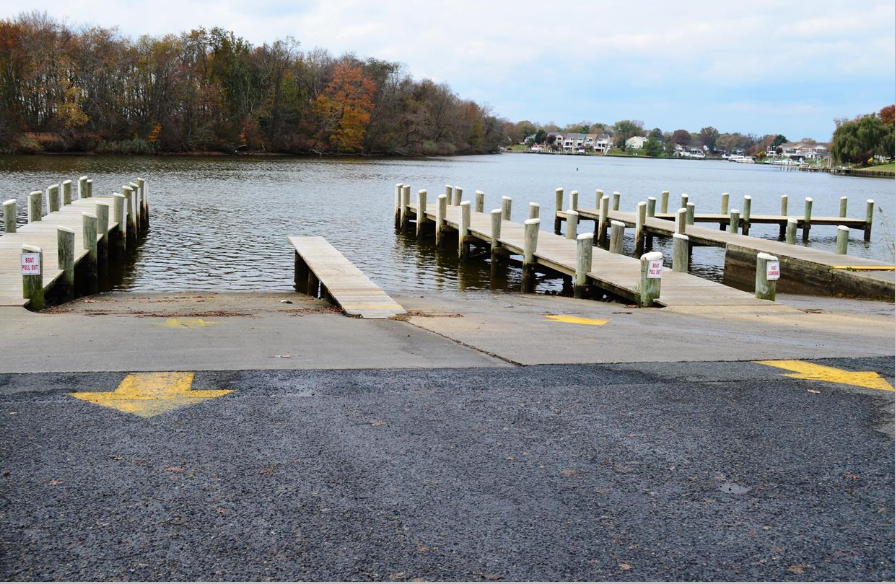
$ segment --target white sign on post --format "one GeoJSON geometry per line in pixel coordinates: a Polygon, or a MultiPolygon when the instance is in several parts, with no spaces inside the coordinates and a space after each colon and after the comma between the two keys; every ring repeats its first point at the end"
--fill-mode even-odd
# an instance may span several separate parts
{"type": "Polygon", "coordinates": [[[767,280],[770,281],[779,280],[780,276],[780,266],[779,261],[768,261],[766,267],[766,272],[767,280]]]}
{"type": "Polygon", "coordinates": [[[652,279],[662,279],[663,262],[660,258],[660,260],[649,260],[649,262],[647,274],[647,278],[652,279]]]}
{"type": "Polygon", "coordinates": [[[41,275],[40,255],[39,253],[21,253],[21,275],[41,275]]]}

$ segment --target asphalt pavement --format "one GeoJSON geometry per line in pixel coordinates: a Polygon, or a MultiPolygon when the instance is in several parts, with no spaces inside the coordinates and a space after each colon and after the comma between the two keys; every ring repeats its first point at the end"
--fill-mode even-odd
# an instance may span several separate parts
{"type": "MultiPolygon", "coordinates": [[[[189,402],[180,397],[176,408],[146,418],[105,406],[112,405],[141,413],[142,404],[167,399],[165,392],[148,395],[153,385],[122,372],[0,374],[0,578],[12,580],[885,580],[894,580],[894,479],[893,392],[788,377],[788,371],[747,361],[404,369],[201,371],[185,383],[196,390],[232,390],[189,402]],[[100,394],[115,391],[123,398],[106,402],[100,394]]],[[[827,368],[875,372],[892,385],[893,357],[816,361],[827,368]]]]}

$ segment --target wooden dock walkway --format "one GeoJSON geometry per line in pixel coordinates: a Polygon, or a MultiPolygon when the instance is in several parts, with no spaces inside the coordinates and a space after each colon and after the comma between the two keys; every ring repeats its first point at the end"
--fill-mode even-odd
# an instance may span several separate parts
{"type": "Polygon", "coordinates": [[[29,198],[31,220],[26,225],[15,225],[16,201],[11,199],[4,204],[4,223],[7,230],[0,237],[0,306],[21,306],[39,310],[45,304],[45,297],[55,297],[59,300],[66,300],[80,293],[87,294],[97,291],[99,273],[108,270],[108,262],[124,258],[126,248],[134,244],[148,225],[149,208],[145,188],[145,181],[139,179],[140,186],[134,183],[124,191],[124,195],[104,197],[93,197],[84,191],[82,197],[65,203],[57,191],[56,202],[60,209],[42,215],[44,194],[36,190],[29,198]],[[22,276],[20,259],[23,252],[36,252],[42,253],[41,272],[33,276],[22,276]],[[91,247],[91,235],[85,236],[85,230],[96,238],[91,247]],[[29,284],[34,294],[26,296],[29,284]],[[32,219],[41,215],[39,220],[32,219]]]}
{"type": "MultiPolygon", "coordinates": [[[[661,293],[655,304],[670,307],[706,306],[744,306],[776,310],[781,307],[769,301],[757,299],[754,295],[682,272],[676,272],[663,267],[661,293]]],[[[638,301],[641,278],[641,260],[594,247],[590,268],[586,275],[594,286],[631,301],[638,301]]],[[[552,271],[569,276],[575,276],[577,259],[577,241],[539,230],[535,258],[537,264],[552,271]]],[[[525,245],[524,225],[504,219],[501,223],[499,242],[502,249],[514,254],[523,254],[525,245]]],[[[490,245],[492,237],[492,218],[490,214],[479,212],[470,212],[469,235],[482,244],[490,245]]],[[[445,225],[454,232],[460,229],[460,206],[448,204],[445,225]]],[[[426,221],[432,223],[438,220],[438,204],[427,204],[425,211],[426,221]]],[[[408,216],[418,220],[417,203],[408,203],[406,207],[408,216]]]]}
{"type": "Polygon", "coordinates": [[[295,247],[295,280],[297,291],[304,292],[315,297],[327,298],[339,306],[347,315],[370,319],[390,318],[407,312],[341,253],[322,237],[316,236],[293,236],[286,239],[295,247]]]}

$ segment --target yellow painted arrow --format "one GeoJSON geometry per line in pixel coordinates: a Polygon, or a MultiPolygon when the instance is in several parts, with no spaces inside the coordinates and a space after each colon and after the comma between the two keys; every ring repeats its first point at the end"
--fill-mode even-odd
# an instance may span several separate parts
{"type": "Polygon", "coordinates": [[[857,372],[834,368],[803,361],[793,360],[775,360],[771,361],[758,361],[757,363],[794,372],[783,376],[799,379],[828,382],[893,392],[895,388],[875,372],[857,372]]]}
{"type": "Polygon", "coordinates": [[[164,322],[154,323],[157,326],[163,326],[173,328],[195,328],[215,325],[217,323],[213,321],[206,321],[201,318],[188,318],[184,319],[172,318],[168,318],[164,322]]]}
{"type": "Polygon", "coordinates": [[[601,326],[609,322],[609,319],[592,319],[568,315],[545,315],[545,318],[552,321],[573,324],[597,326],[601,326]]]}
{"type": "Polygon", "coordinates": [[[157,373],[139,373],[129,374],[113,392],[78,392],[69,394],[79,399],[142,417],[151,417],[180,408],[189,406],[231,393],[232,389],[214,390],[191,390],[194,373],[182,372],[159,372],[157,373]]]}

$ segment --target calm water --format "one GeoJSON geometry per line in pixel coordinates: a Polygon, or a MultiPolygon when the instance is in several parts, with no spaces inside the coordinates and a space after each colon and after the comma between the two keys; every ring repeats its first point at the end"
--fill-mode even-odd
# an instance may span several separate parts
{"type": "MultiPolygon", "coordinates": [[[[580,205],[593,206],[595,189],[622,192],[622,210],[633,210],[639,201],[669,189],[671,209],[685,191],[699,212],[718,212],[721,192],[731,192],[731,208],[742,208],[742,195],[753,196],[753,214],[778,213],[781,193],[790,195],[791,214],[802,214],[803,198],[814,197],[813,215],[838,215],[840,196],[849,196],[849,216],[864,216],[864,200],[873,198],[884,212],[877,212],[872,242],[866,246],[859,231],[852,231],[849,254],[893,261],[894,180],[831,176],[825,173],[784,172],[774,167],[717,162],[509,154],[505,155],[419,160],[350,160],[275,158],[117,157],[0,157],[0,197],[19,199],[20,220],[24,223],[26,193],[85,174],[93,178],[95,195],[109,194],[138,175],[149,180],[152,228],[118,289],[136,291],[221,290],[286,290],[291,288],[293,263],[286,235],[323,235],[386,290],[404,293],[432,290],[485,289],[490,284],[488,263],[479,260],[459,267],[452,251],[437,253],[431,244],[421,244],[394,233],[392,221],[395,182],[410,183],[413,192],[425,187],[432,198],[444,192],[444,184],[460,185],[469,200],[476,189],[486,192],[486,210],[500,206],[501,195],[513,196],[515,220],[525,216],[529,201],[541,203],[543,216],[553,213],[555,187],[580,191],[580,205]]],[[[695,272],[719,279],[724,256],[721,249],[699,248],[694,253],[695,272]]],[[[811,247],[834,250],[835,227],[813,228],[811,247]]],[[[753,226],[751,235],[777,239],[778,226],[753,226]]],[[[518,288],[519,275],[512,270],[493,286],[518,288]]],[[[670,261],[670,249],[659,239],[657,247],[670,261]]],[[[557,281],[543,283],[539,290],[560,289],[557,281]]],[[[590,221],[580,229],[591,230],[590,221]]]]}

